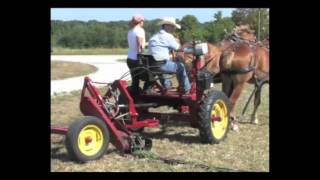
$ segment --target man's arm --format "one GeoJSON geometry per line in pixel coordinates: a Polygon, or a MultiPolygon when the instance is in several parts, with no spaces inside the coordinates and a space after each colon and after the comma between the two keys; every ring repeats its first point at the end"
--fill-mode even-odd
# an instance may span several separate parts
{"type": "Polygon", "coordinates": [[[173,35],[169,36],[168,37],[168,44],[169,48],[173,49],[174,50],[178,50],[180,47],[180,45],[176,40],[173,35]]]}

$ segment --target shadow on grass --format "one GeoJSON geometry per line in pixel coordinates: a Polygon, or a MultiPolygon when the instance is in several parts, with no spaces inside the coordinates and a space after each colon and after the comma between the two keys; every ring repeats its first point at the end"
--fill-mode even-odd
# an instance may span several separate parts
{"type": "Polygon", "coordinates": [[[63,144],[64,143],[64,139],[60,139],[60,140],[51,141],[52,144],[63,144]]]}
{"type": "Polygon", "coordinates": [[[269,123],[264,123],[254,124],[248,121],[242,121],[238,123],[241,124],[248,124],[254,126],[269,126],[269,123]]]}
{"type": "Polygon", "coordinates": [[[186,135],[188,132],[187,131],[174,133],[175,134],[166,134],[167,132],[171,132],[168,130],[161,130],[163,131],[155,132],[143,132],[142,134],[146,136],[147,137],[154,139],[158,139],[160,140],[167,139],[171,141],[176,141],[185,143],[196,144],[202,144],[199,136],[190,135],[186,135]]]}
{"type": "Polygon", "coordinates": [[[62,146],[57,147],[51,148],[51,159],[58,159],[62,161],[63,162],[70,162],[71,160],[67,153],[66,152],[62,153],[58,151],[62,151],[60,150],[65,147],[62,146]]]}
{"type": "Polygon", "coordinates": [[[240,170],[227,168],[209,166],[205,164],[198,162],[192,161],[188,161],[177,159],[168,158],[164,157],[161,157],[158,155],[149,151],[137,151],[132,154],[132,155],[139,158],[143,158],[153,160],[159,160],[166,164],[171,165],[179,165],[179,164],[183,165],[187,165],[195,167],[200,168],[208,172],[236,172],[240,170]]]}

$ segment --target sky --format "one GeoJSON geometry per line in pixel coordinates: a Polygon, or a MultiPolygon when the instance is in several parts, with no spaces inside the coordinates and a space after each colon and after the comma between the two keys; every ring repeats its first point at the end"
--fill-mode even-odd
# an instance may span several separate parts
{"type": "Polygon", "coordinates": [[[111,21],[126,20],[130,20],[134,14],[143,14],[146,20],[151,20],[159,18],[168,17],[174,17],[181,20],[183,16],[188,14],[196,16],[200,23],[202,23],[214,20],[213,16],[217,11],[222,11],[223,17],[230,17],[233,10],[236,10],[233,8],[51,8],[51,20],[65,20],[63,21],[72,20],[79,20],[83,21],[94,20],[105,22],[111,21]]]}

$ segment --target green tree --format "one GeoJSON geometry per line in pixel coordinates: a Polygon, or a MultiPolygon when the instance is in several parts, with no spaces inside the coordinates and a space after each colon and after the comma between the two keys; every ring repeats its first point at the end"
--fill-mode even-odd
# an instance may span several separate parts
{"type": "Polygon", "coordinates": [[[236,25],[240,25],[249,24],[251,28],[255,30],[257,36],[258,36],[259,26],[259,21],[260,23],[260,39],[262,39],[269,35],[269,9],[265,8],[239,8],[232,12],[232,19],[235,23],[236,25]],[[260,22],[259,19],[259,13],[260,15],[260,22]]]}
{"type": "Polygon", "coordinates": [[[180,37],[181,43],[189,42],[193,40],[202,40],[203,38],[203,30],[201,26],[201,25],[196,17],[192,15],[185,15],[178,23],[182,24],[181,25],[181,29],[178,33],[180,37]]]}
{"type": "Polygon", "coordinates": [[[207,41],[212,42],[218,42],[225,38],[232,30],[235,26],[235,25],[231,18],[227,17],[223,18],[222,16],[222,12],[220,11],[217,12],[217,13],[213,15],[214,19],[216,19],[206,24],[205,25],[205,30],[206,28],[205,34],[204,36],[207,41]]]}
{"type": "Polygon", "coordinates": [[[156,19],[154,20],[149,20],[145,21],[144,26],[145,31],[146,35],[146,40],[148,41],[151,37],[153,35],[160,30],[160,26],[158,24],[160,21],[160,19],[156,19]]]}
{"type": "Polygon", "coordinates": [[[223,12],[219,11],[215,14],[214,15],[215,21],[221,21],[222,19],[222,13],[223,12]]]}
{"type": "MultiPolygon", "coordinates": [[[[127,34],[129,30],[129,21],[123,21],[101,22],[95,20],[91,20],[87,22],[81,21],[69,21],[51,20],[51,43],[52,47],[84,48],[104,47],[106,48],[119,47],[126,48],[128,47],[127,38],[127,34]]],[[[237,9],[238,11],[233,12],[233,16],[232,19],[223,17],[222,12],[218,12],[213,15],[213,21],[201,24],[196,17],[192,15],[186,15],[181,20],[177,20],[177,23],[181,24],[182,28],[174,33],[181,41],[181,43],[189,42],[193,40],[202,40],[214,42],[217,42],[223,39],[233,29],[235,24],[233,20],[239,23],[243,23],[243,20],[246,19],[243,12],[248,12],[237,9]]],[[[153,20],[145,20],[144,28],[146,33],[146,40],[148,41],[152,35],[159,31],[160,27],[158,23],[161,19],[155,19],[153,20]]],[[[268,26],[263,25],[261,31],[268,35],[269,30],[268,26]]],[[[260,24],[268,24],[268,21],[264,21],[260,24]]],[[[265,16],[264,12],[260,12],[263,18],[265,16]]]]}

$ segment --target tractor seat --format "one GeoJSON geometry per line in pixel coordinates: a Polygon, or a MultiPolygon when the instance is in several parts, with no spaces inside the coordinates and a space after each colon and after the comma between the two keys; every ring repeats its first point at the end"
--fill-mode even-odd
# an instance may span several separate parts
{"type": "Polygon", "coordinates": [[[175,74],[175,72],[170,72],[161,70],[160,67],[161,65],[165,63],[165,60],[161,61],[156,61],[152,55],[150,54],[144,54],[140,53],[142,54],[138,54],[138,62],[140,66],[144,67],[152,72],[148,72],[155,75],[164,74],[175,74]]]}

